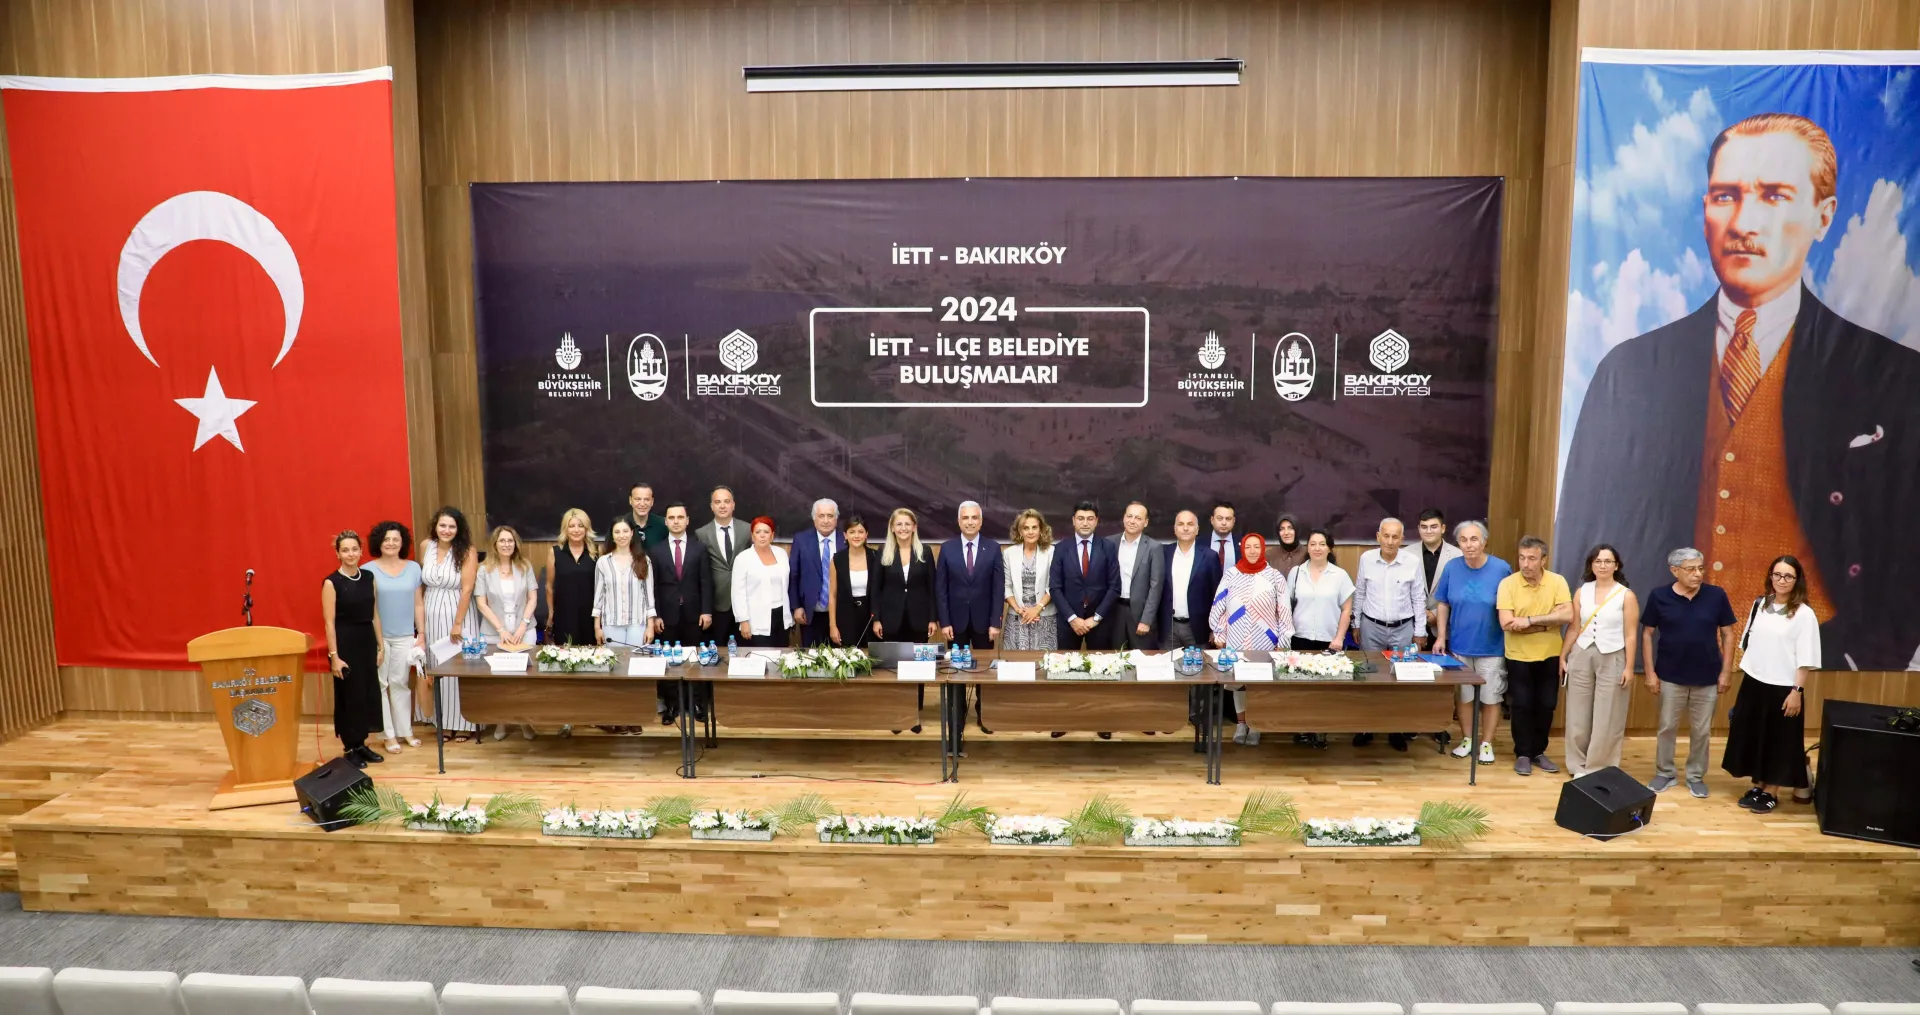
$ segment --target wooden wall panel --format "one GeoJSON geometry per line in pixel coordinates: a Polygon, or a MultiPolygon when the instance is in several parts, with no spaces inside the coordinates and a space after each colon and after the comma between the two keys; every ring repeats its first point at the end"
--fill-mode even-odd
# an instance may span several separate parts
{"type": "MultiPolygon", "coordinates": [[[[0,73],[54,76],[148,76],[206,73],[270,74],[345,71],[391,64],[395,69],[395,149],[403,324],[415,506],[438,497],[432,386],[428,374],[426,293],[411,0],[0,0],[0,73]]],[[[29,369],[9,169],[0,165],[4,193],[0,193],[0,586],[14,591],[0,617],[0,706],[0,739],[52,716],[63,707],[62,693],[83,692],[64,707],[108,711],[205,711],[206,704],[180,705],[177,688],[198,678],[188,673],[73,668],[56,675],[37,469],[29,369]]]]}
{"type": "Polygon", "coordinates": [[[1347,175],[1499,175],[1507,177],[1493,498],[1496,540],[1518,537],[1525,475],[1510,464],[1534,413],[1526,369],[1535,284],[1548,12],[1541,5],[1490,0],[1377,0],[1363,3],[1112,0],[975,3],[749,0],[733,5],[420,1],[417,6],[431,303],[441,476],[446,497],[482,519],[468,184],[483,181],[877,178],[966,176],[1347,175]],[[1238,88],[852,93],[747,95],[739,74],[745,64],[861,61],[1175,58],[1224,55],[1247,60],[1238,88]]]}

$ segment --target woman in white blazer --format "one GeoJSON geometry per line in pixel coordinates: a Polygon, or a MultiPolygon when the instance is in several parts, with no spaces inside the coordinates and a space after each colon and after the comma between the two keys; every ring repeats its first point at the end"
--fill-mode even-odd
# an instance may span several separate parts
{"type": "Polygon", "coordinates": [[[1051,530],[1041,514],[1033,509],[1026,509],[1016,516],[1010,530],[1011,544],[1002,550],[1005,579],[1005,602],[1001,650],[1052,650],[1057,648],[1056,608],[1051,601],[1048,578],[1054,549],[1051,530]]]}
{"type": "Polygon", "coordinates": [[[773,544],[774,521],[762,515],[751,522],[751,547],[735,558],[731,578],[731,593],[734,616],[739,620],[739,634],[748,646],[785,647],[788,639],[786,618],[793,613],[788,597],[789,562],[786,551],[773,544]]]}

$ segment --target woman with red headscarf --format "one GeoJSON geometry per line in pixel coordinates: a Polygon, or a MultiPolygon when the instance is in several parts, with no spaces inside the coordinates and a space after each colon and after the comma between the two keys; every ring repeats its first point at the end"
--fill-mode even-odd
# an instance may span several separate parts
{"type": "MultiPolygon", "coordinates": [[[[1285,576],[1267,565],[1265,539],[1257,534],[1247,534],[1241,541],[1239,558],[1226,571],[1216,592],[1209,618],[1214,645],[1239,651],[1274,651],[1288,646],[1292,628],[1285,576]]],[[[1234,742],[1249,746],[1257,745],[1260,735],[1247,724],[1244,687],[1231,684],[1237,721],[1234,742]]]]}
{"type": "Polygon", "coordinates": [[[793,604],[788,599],[789,562],[785,550],[773,544],[775,528],[771,517],[755,517],[751,524],[751,546],[735,558],[731,579],[732,601],[741,639],[749,646],[785,647],[788,641],[786,618],[792,615],[793,604]]]}

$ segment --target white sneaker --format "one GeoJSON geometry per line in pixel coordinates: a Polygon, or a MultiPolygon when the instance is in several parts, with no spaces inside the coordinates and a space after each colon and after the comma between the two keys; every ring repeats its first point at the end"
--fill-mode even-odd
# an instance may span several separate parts
{"type": "Polygon", "coordinates": [[[1473,753],[1473,744],[1471,740],[1463,737],[1451,750],[1452,757],[1460,759],[1465,759],[1473,753]]]}
{"type": "Polygon", "coordinates": [[[505,739],[507,735],[506,724],[495,724],[492,734],[492,739],[497,742],[505,739]]]}
{"type": "Polygon", "coordinates": [[[1245,723],[1237,723],[1235,731],[1231,740],[1237,744],[1245,744],[1247,736],[1250,731],[1249,726],[1245,723]]]}
{"type": "Polygon", "coordinates": [[[1479,764],[1492,764],[1495,759],[1493,747],[1490,742],[1482,742],[1480,746],[1477,760],[1479,764]]]}
{"type": "Polygon", "coordinates": [[[1256,746],[1260,743],[1261,735],[1259,731],[1249,726],[1248,725],[1246,736],[1242,743],[1247,746],[1256,746]]]}
{"type": "Polygon", "coordinates": [[[523,724],[521,727],[521,732],[524,739],[530,741],[536,738],[537,732],[534,726],[530,724],[523,724]]]}

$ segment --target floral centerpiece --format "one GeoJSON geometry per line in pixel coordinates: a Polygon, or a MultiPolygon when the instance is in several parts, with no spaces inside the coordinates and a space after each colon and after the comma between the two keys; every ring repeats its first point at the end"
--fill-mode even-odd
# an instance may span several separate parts
{"type": "Polygon", "coordinates": [[[782,678],[846,680],[871,673],[874,667],[874,659],[865,650],[827,647],[817,647],[781,654],[776,663],[782,678]]]}
{"type": "Polygon", "coordinates": [[[544,811],[541,815],[542,832],[547,835],[639,839],[652,839],[659,828],[686,824],[693,807],[692,798],[683,796],[669,796],[648,801],[641,808],[619,809],[583,809],[572,804],[544,811]]]}
{"type": "Polygon", "coordinates": [[[1425,842],[1431,845],[1454,845],[1483,835],[1488,827],[1487,813],[1483,808],[1455,801],[1430,801],[1422,805],[1420,818],[1389,818],[1357,817],[1349,819],[1310,818],[1299,830],[1307,846],[1416,846],[1425,842]]]}
{"type": "Polygon", "coordinates": [[[986,808],[967,805],[964,794],[955,794],[938,817],[914,816],[832,814],[817,819],[816,826],[820,842],[836,842],[922,845],[934,843],[937,835],[967,824],[984,831],[990,818],[986,808]]]}
{"type": "Polygon", "coordinates": [[[567,646],[546,644],[540,646],[536,654],[538,669],[543,672],[611,672],[615,659],[614,649],[603,646],[567,646]]]}
{"type": "Polygon", "coordinates": [[[1042,657],[1041,668],[1047,672],[1050,678],[1056,679],[1064,674],[1088,672],[1091,664],[1086,654],[1077,652],[1047,652],[1042,657]]]}
{"type": "Polygon", "coordinates": [[[1165,819],[1137,818],[1130,820],[1124,842],[1131,846],[1239,846],[1247,834],[1287,834],[1298,828],[1298,811],[1289,797],[1263,790],[1248,796],[1238,818],[1196,821],[1177,818],[1165,819]]]}
{"type": "Polygon", "coordinates": [[[1071,846],[1077,841],[1094,843],[1111,842],[1124,837],[1130,815],[1124,809],[1104,795],[1096,795],[1069,818],[1036,815],[990,816],[984,830],[992,843],[1003,845],[1071,846]]]}
{"type": "Polygon", "coordinates": [[[364,785],[351,792],[341,810],[341,816],[355,823],[371,825],[398,823],[410,830],[446,832],[456,834],[477,834],[493,826],[508,826],[528,823],[539,810],[539,801],[520,794],[495,794],[478,806],[470,798],[457,806],[443,800],[436,791],[428,802],[410,804],[397,792],[364,785]]]}
{"type": "Polygon", "coordinates": [[[778,833],[788,833],[819,820],[830,808],[819,795],[809,794],[789,801],[777,808],[762,811],[710,809],[693,811],[687,823],[692,837],[698,839],[747,841],[769,841],[778,833]]]}
{"type": "Polygon", "coordinates": [[[1287,652],[1273,654],[1276,676],[1300,679],[1350,679],[1357,673],[1353,659],[1342,653],[1324,652],[1287,652]]]}

